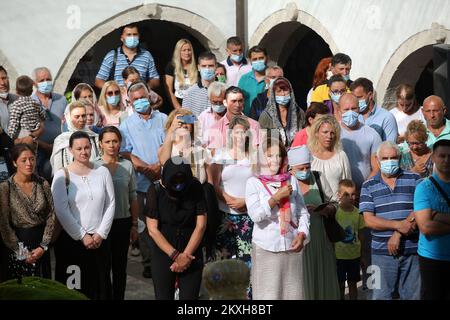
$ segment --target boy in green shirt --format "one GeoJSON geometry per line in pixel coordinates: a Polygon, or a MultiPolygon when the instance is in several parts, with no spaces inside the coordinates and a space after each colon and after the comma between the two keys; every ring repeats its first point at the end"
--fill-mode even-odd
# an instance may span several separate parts
{"type": "Polygon", "coordinates": [[[356,198],[356,187],[353,181],[348,179],[340,180],[338,187],[339,207],[336,213],[336,220],[346,232],[346,236],[344,240],[335,244],[335,250],[337,266],[338,279],[341,291],[341,299],[344,299],[345,287],[345,281],[348,281],[349,293],[349,297],[352,301],[357,299],[357,282],[361,280],[360,273],[360,264],[361,250],[363,239],[362,229],[364,228],[364,220],[358,209],[354,205],[356,198]]]}

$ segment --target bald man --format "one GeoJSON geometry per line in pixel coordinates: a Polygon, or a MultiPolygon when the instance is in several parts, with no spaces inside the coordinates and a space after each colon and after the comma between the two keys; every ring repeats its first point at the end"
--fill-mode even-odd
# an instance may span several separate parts
{"type": "Polygon", "coordinates": [[[444,118],[446,113],[447,109],[444,104],[443,100],[438,96],[432,95],[425,99],[423,103],[422,112],[426,121],[427,128],[428,134],[427,146],[432,148],[434,143],[438,140],[443,139],[450,139],[450,121],[444,118]]]}
{"type": "Polygon", "coordinates": [[[362,183],[370,177],[376,174],[379,168],[376,158],[376,151],[378,147],[382,142],[379,134],[372,128],[359,121],[359,102],[357,97],[351,93],[344,93],[339,100],[339,111],[341,119],[341,140],[343,148],[349,159],[351,167],[352,180],[355,182],[358,191],[360,190],[362,183]]]}

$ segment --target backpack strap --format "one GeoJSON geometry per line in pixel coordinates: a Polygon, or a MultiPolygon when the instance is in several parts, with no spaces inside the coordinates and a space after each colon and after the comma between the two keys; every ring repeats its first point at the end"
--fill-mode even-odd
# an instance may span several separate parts
{"type": "Polygon", "coordinates": [[[446,201],[449,208],[450,208],[450,200],[448,196],[442,188],[434,178],[433,176],[430,176],[429,179],[434,185],[438,191],[444,198],[446,201]]]}
{"type": "Polygon", "coordinates": [[[315,171],[312,171],[314,177],[319,191],[322,202],[323,204],[325,201],[325,199],[323,191],[322,184],[320,179],[320,175],[319,172],[315,171]]]}
{"type": "Polygon", "coordinates": [[[110,70],[110,74],[109,75],[108,80],[114,80],[116,66],[117,62],[118,52],[119,49],[115,49],[114,51],[113,64],[110,70]]]}

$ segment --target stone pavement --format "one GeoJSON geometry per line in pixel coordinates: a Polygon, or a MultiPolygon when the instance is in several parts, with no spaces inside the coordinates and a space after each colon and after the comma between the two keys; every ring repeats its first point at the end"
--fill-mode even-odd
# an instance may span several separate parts
{"type": "MultiPolygon", "coordinates": [[[[154,300],[155,298],[154,292],[153,283],[151,278],[144,278],[142,275],[143,270],[143,266],[141,262],[141,256],[135,257],[129,254],[128,259],[127,274],[128,272],[127,281],[127,285],[125,295],[125,300],[154,300]]],[[[360,300],[365,300],[368,295],[368,290],[362,290],[362,284],[361,280],[358,284],[358,296],[360,300]]],[[[52,256],[52,260],[53,268],[54,270],[54,256],[52,256]]],[[[348,300],[348,289],[346,289],[346,297],[348,300]]],[[[207,297],[203,296],[199,299],[204,299],[207,297]]]]}

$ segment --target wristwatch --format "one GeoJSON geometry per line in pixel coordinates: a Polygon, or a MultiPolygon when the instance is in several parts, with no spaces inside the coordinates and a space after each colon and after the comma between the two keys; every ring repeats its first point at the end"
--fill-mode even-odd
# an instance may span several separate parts
{"type": "Polygon", "coordinates": [[[48,249],[48,246],[44,245],[40,245],[40,246],[44,251],[45,253],[48,249]]]}

